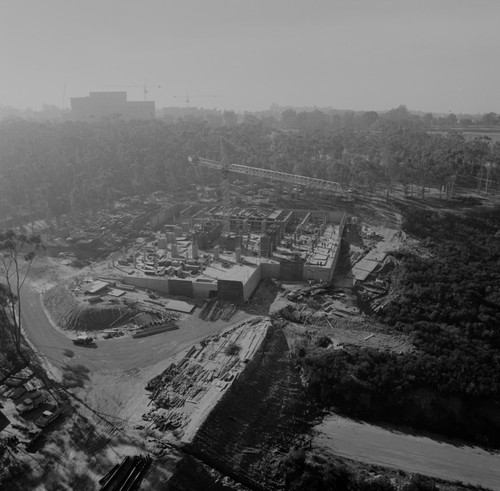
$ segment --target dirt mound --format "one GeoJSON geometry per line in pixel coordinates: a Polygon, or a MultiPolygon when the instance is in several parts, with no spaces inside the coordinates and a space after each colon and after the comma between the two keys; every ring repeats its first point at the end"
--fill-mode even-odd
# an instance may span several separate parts
{"type": "Polygon", "coordinates": [[[297,440],[297,436],[305,430],[303,420],[307,410],[304,393],[298,373],[294,370],[289,355],[288,344],[281,328],[274,326],[269,329],[265,339],[254,357],[201,427],[186,451],[211,467],[252,489],[280,489],[282,484],[276,482],[276,466],[281,453],[286,453],[297,440]]]}
{"type": "Polygon", "coordinates": [[[132,316],[136,313],[132,308],[114,304],[109,301],[104,301],[98,304],[90,305],[86,301],[77,299],[68,289],[65,284],[59,284],[46,292],[43,297],[44,304],[55,322],[62,328],[73,330],[84,330],[88,331],[106,329],[113,323],[126,314],[132,316]]]}

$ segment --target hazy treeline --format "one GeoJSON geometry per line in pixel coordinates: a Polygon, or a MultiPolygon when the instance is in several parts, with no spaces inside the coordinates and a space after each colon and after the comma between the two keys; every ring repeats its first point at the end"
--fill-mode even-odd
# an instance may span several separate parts
{"type": "MultiPolygon", "coordinates": [[[[11,120],[0,123],[0,217],[25,215],[55,217],[68,212],[83,213],[107,206],[123,195],[148,193],[153,191],[186,189],[194,183],[218,182],[219,177],[211,171],[195,168],[187,163],[187,155],[194,154],[220,160],[220,136],[224,137],[226,153],[230,162],[272,169],[340,182],[346,188],[353,188],[362,194],[369,194],[379,185],[391,193],[398,185],[407,193],[414,189],[416,193],[423,194],[427,186],[446,186],[446,195],[451,196],[456,178],[460,175],[471,176],[484,191],[497,179],[500,159],[500,145],[483,136],[468,141],[459,133],[437,133],[407,126],[412,116],[399,107],[395,113],[406,115],[393,128],[377,131],[338,127],[332,120],[314,110],[304,119],[309,121],[307,130],[275,129],[258,120],[215,128],[206,122],[188,122],[166,123],[159,120],[126,122],[113,120],[90,124],[77,122],[45,123],[11,120]]],[[[285,110],[281,119],[285,126],[288,117],[285,110]]]]}

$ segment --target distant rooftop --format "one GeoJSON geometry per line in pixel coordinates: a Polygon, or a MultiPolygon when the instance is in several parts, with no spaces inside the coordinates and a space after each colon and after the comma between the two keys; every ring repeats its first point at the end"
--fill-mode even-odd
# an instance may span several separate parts
{"type": "Polygon", "coordinates": [[[74,120],[91,122],[113,117],[120,118],[125,120],[140,119],[155,119],[155,103],[152,101],[128,101],[126,91],[112,91],[110,92],[90,92],[89,96],[77,97],[71,97],[71,118],[74,120]]]}

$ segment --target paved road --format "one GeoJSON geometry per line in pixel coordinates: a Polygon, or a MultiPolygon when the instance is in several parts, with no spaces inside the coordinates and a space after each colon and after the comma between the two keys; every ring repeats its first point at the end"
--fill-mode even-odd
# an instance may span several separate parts
{"type": "Polygon", "coordinates": [[[441,442],[425,437],[409,435],[384,429],[373,425],[356,422],[336,415],[326,417],[324,422],[316,427],[317,434],[313,441],[313,446],[325,452],[369,463],[392,467],[410,472],[415,472],[453,481],[457,480],[467,483],[484,486],[496,490],[500,490],[500,454],[488,452],[477,447],[457,446],[441,442]]]}

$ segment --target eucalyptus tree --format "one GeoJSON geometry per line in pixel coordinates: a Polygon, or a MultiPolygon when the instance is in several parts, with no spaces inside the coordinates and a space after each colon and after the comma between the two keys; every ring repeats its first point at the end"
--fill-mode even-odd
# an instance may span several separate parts
{"type": "Polygon", "coordinates": [[[40,236],[36,235],[28,236],[18,233],[12,230],[0,231],[0,281],[5,284],[2,290],[4,294],[4,302],[7,297],[6,305],[10,313],[13,337],[17,353],[20,354],[21,350],[22,308],[22,303],[20,294],[30,270],[34,262],[40,253],[44,250],[44,246],[40,236]]]}

